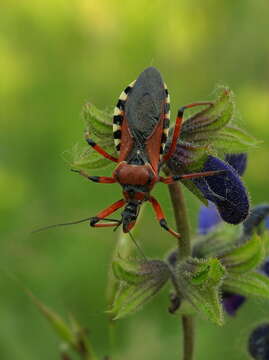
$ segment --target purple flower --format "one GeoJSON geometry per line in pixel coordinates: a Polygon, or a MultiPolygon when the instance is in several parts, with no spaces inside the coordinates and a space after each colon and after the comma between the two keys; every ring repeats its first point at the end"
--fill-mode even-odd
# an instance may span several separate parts
{"type": "MultiPolygon", "coordinates": [[[[216,211],[216,205],[210,202],[208,206],[202,206],[200,210],[199,217],[199,234],[207,234],[210,229],[217,225],[221,221],[221,217],[218,211],[216,211]]],[[[244,152],[240,154],[230,154],[226,155],[225,160],[229,165],[233,167],[240,176],[242,176],[246,168],[247,160],[247,156],[244,152]]],[[[269,226],[269,221],[268,224],[269,226]]]]}
{"type": "Polygon", "coordinates": [[[217,224],[221,222],[221,218],[217,210],[216,211],[216,207],[213,203],[209,203],[208,207],[202,205],[200,209],[198,222],[198,226],[199,234],[201,235],[205,235],[213,229],[217,224]]]}
{"type": "Polygon", "coordinates": [[[249,352],[253,359],[258,360],[268,360],[269,358],[269,323],[263,323],[254,329],[250,335],[248,342],[248,348],[249,352]]]}
{"type": "Polygon", "coordinates": [[[227,154],[225,157],[225,161],[231,165],[237,172],[241,177],[244,173],[246,169],[247,163],[247,155],[244,153],[240,153],[238,154],[227,154]]]}
{"type": "Polygon", "coordinates": [[[225,173],[213,176],[195,179],[194,178],[193,182],[203,194],[206,199],[214,203],[218,209],[221,218],[225,221],[232,224],[237,224],[243,221],[247,217],[249,210],[249,202],[247,192],[236,170],[230,165],[219,159],[209,155],[207,160],[204,164],[202,171],[221,170],[225,170],[225,173]]]}
{"type": "MultiPolygon", "coordinates": [[[[250,215],[244,223],[243,226],[244,238],[249,238],[260,223],[264,221],[266,228],[269,229],[269,205],[260,205],[255,207],[251,210],[250,215]]],[[[209,203],[209,207],[201,206],[199,216],[199,225],[198,230],[199,234],[204,235],[208,234],[211,230],[221,222],[221,218],[218,211],[219,209],[213,203],[209,203]]],[[[239,308],[243,305],[246,300],[244,296],[228,292],[223,292],[223,306],[225,310],[230,316],[234,316],[239,308]]],[[[226,161],[241,175],[243,174],[246,167],[246,154],[241,154],[235,155],[231,154],[231,155],[226,156],[226,161]]],[[[269,256],[262,265],[260,269],[262,272],[269,276],[269,256]]]]}
{"type": "Polygon", "coordinates": [[[241,307],[246,300],[247,299],[243,296],[238,294],[234,294],[229,292],[224,292],[223,295],[223,302],[222,302],[224,310],[231,316],[237,315],[236,314],[237,310],[241,307]]]}
{"type": "MultiPolygon", "coordinates": [[[[269,255],[265,260],[263,264],[262,265],[260,270],[266,275],[269,276],[269,255]]],[[[267,216],[265,220],[265,225],[266,229],[268,229],[269,231],[269,217],[267,216]]]]}
{"type": "MultiPolygon", "coordinates": [[[[246,165],[246,155],[244,154],[227,155],[226,162],[210,155],[207,157],[199,171],[223,170],[225,172],[218,175],[203,177],[191,180],[192,184],[197,187],[200,192],[207,200],[215,204],[218,210],[219,216],[225,221],[232,224],[237,224],[245,220],[249,212],[249,201],[246,189],[240,177],[244,172],[246,165]]],[[[168,161],[168,166],[174,173],[178,173],[182,172],[182,160],[181,147],[178,146],[172,159],[168,161]]]]}

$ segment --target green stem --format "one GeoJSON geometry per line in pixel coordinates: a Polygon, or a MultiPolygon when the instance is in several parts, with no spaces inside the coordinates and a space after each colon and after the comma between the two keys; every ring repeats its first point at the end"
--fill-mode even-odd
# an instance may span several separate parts
{"type": "Polygon", "coordinates": [[[195,325],[193,316],[189,315],[182,315],[182,321],[183,337],[184,335],[183,342],[183,347],[184,345],[183,352],[183,360],[190,360],[194,358],[194,350],[195,330],[195,325]]]}
{"type": "MultiPolygon", "coordinates": [[[[190,227],[188,218],[187,213],[186,205],[184,197],[181,186],[177,183],[169,184],[169,190],[171,201],[173,206],[174,214],[177,230],[182,236],[178,239],[178,257],[179,261],[191,255],[190,227]]],[[[189,315],[182,315],[183,342],[183,360],[193,360],[194,356],[194,347],[195,329],[194,318],[189,315]]],[[[178,291],[177,287],[176,289],[177,293],[178,291]]]]}
{"type": "Polygon", "coordinates": [[[173,207],[175,220],[177,229],[181,236],[178,240],[178,255],[180,260],[191,255],[190,231],[190,227],[188,219],[185,201],[183,193],[181,188],[178,183],[173,183],[168,186],[173,207]]]}

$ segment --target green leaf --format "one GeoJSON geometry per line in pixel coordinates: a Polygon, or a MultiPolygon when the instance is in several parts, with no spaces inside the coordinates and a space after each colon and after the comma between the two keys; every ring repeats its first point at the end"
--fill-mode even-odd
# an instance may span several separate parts
{"type": "Polygon", "coordinates": [[[265,249],[264,244],[261,237],[256,234],[254,234],[251,239],[239,246],[234,248],[227,252],[223,255],[219,256],[219,258],[227,270],[228,272],[232,272],[244,274],[246,272],[258,267],[261,263],[265,257],[265,249]]]}
{"type": "Polygon", "coordinates": [[[88,360],[96,360],[96,357],[94,353],[91,345],[85,331],[77,321],[71,314],[70,317],[70,326],[59,315],[44,304],[33,295],[29,290],[25,289],[25,291],[29,296],[33,302],[48,321],[55,332],[58,336],[64,343],[68,345],[79,354],[83,355],[83,359],[88,360]]]}
{"type": "Polygon", "coordinates": [[[156,260],[140,261],[136,262],[119,259],[118,261],[114,261],[113,266],[113,271],[116,277],[121,281],[119,289],[111,309],[109,311],[113,316],[114,320],[121,318],[134,312],[153,298],[156,293],[161,289],[170,277],[170,271],[168,265],[164,262],[160,260],[156,260]]]}
{"type": "Polygon", "coordinates": [[[219,290],[225,274],[225,269],[221,264],[218,259],[201,259],[189,258],[184,262],[179,264],[175,276],[180,293],[191,303],[196,310],[205,315],[211,321],[219,325],[223,325],[223,311],[219,295],[219,290]]]}
{"type": "Polygon", "coordinates": [[[88,360],[95,360],[97,359],[95,354],[94,353],[93,348],[91,344],[87,335],[87,331],[81,326],[75,317],[71,314],[69,315],[69,319],[71,326],[72,332],[75,334],[76,338],[76,349],[79,354],[83,356],[83,359],[88,360]]]}
{"type": "Polygon", "coordinates": [[[228,273],[227,277],[224,279],[223,286],[223,290],[230,292],[247,296],[251,296],[265,298],[269,299],[269,278],[266,276],[257,272],[247,272],[243,274],[228,273]]]}
{"type": "Polygon", "coordinates": [[[48,321],[53,329],[54,329],[57,335],[64,341],[74,348],[76,347],[76,338],[69,326],[66,323],[59,315],[44,304],[34,296],[31,292],[26,290],[27,293],[33,302],[48,321]]]}
{"type": "MultiPolygon", "coordinates": [[[[112,155],[117,156],[114,144],[112,124],[112,115],[95,107],[94,105],[89,103],[84,106],[83,111],[83,117],[85,121],[86,127],[85,131],[89,133],[91,138],[106,151],[112,155]]],[[[72,155],[71,164],[70,164],[73,169],[88,171],[104,167],[109,165],[112,163],[110,161],[104,158],[94,150],[90,148],[90,146],[86,145],[81,149],[77,146],[73,148],[72,155]]]]}

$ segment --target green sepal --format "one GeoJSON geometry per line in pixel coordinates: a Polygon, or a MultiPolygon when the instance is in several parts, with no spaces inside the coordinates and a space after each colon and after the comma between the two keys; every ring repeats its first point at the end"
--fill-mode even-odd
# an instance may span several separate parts
{"type": "Polygon", "coordinates": [[[111,310],[108,311],[113,314],[113,320],[117,320],[137,311],[144,305],[151,300],[158,291],[162,288],[163,284],[159,282],[148,281],[150,282],[140,284],[140,286],[121,284],[118,293],[111,310]]]}
{"type": "Polygon", "coordinates": [[[244,274],[228,273],[224,280],[223,285],[223,290],[226,291],[246,296],[260,297],[269,299],[269,278],[266,276],[260,273],[252,271],[253,272],[247,272],[244,274]]]}
{"type": "MultiPolygon", "coordinates": [[[[91,175],[91,170],[93,170],[103,168],[108,166],[111,165],[111,161],[108,160],[103,157],[98,153],[92,149],[88,147],[83,147],[79,145],[75,145],[71,151],[71,155],[72,159],[69,163],[70,168],[77,170],[82,170],[91,175]]],[[[111,149],[105,146],[102,146],[108,153],[111,149]]],[[[110,152],[111,155],[115,156],[115,153],[110,152]]]]}
{"type": "Polygon", "coordinates": [[[223,129],[215,134],[214,138],[211,144],[216,148],[223,153],[239,153],[249,151],[250,147],[255,147],[262,143],[251,136],[241,129],[233,126],[227,126],[223,129]]]}
{"type": "Polygon", "coordinates": [[[256,146],[259,142],[234,124],[234,117],[235,109],[234,96],[231,90],[225,87],[219,87],[217,99],[213,102],[211,106],[207,106],[204,110],[197,112],[188,118],[183,122],[180,139],[178,141],[176,151],[169,163],[169,169],[175,174],[189,173],[201,170],[208,155],[217,156],[222,156],[226,153],[237,152],[237,153],[244,152],[252,146],[256,146]]]}
{"type": "Polygon", "coordinates": [[[225,87],[220,87],[218,90],[218,97],[216,101],[212,105],[188,118],[183,124],[182,131],[182,139],[188,142],[200,143],[200,145],[210,143],[212,139],[214,139],[216,133],[230,122],[233,116],[234,112],[234,97],[232,91],[225,87]]]}
{"type": "MultiPolygon", "coordinates": [[[[87,103],[83,109],[82,115],[84,119],[86,128],[85,127],[85,131],[88,132],[91,138],[106,151],[113,156],[117,156],[114,144],[113,136],[112,121],[112,115],[105,111],[100,110],[92,104],[87,103]]],[[[94,150],[85,142],[85,146],[81,149],[77,146],[73,148],[72,155],[71,166],[73,169],[82,170],[86,171],[101,168],[107,166],[111,164],[111,162],[103,157],[94,150]]]]}
{"type": "Polygon", "coordinates": [[[131,261],[124,259],[120,258],[116,258],[118,259],[112,262],[112,269],[115,277],[119,280],[124,281],[129,284],[133,284],[136,285],[141,283],[145,281],[148,277],[153,276],[149,273],[145,273],[142,269],[145,262],[137,261],[131,261]]]}
{"type": "Polygon", "coordinates": [[[195,309],[205,316],[214,323],[219,325],[223,325],[223,309],[220,301],[219,290],[225,275],[225,269],[218,259],[210,258],[212,259],[202,259],[188,258],[185,262],[179,263],[176,271],[175,276],[179,290],[183,297],[191,303],[195,309]]]}
{"type": "Polygon", "coordinates": [[[242,226],[236,226],[222,222],[212,229],[208,234],[197,237],[193,249],[193,255],[199,258],[217,257],[229,251],[234,248],[235,239],[239,238],[241,232],[242,226]]]}
{"type": "Polygon", "coordinates": [[[268,232],[267,228],[265,232],[261,234],[262,239],[264,243],[265,251],[265,257],[269,256],[269,230],[268,232]]]}
{"type": "Polygon", "coordinates": [[[235,273],[243,274],[248,271],[252,270],[258,267],[265,258],[265,248],[264,243],[261,237],[256,234],[254,234],[248,241],[232,249],[219,257],[220,260],[227,270],[228,272],[235,273]]]}
{"type": "MultiPolygon", "coordinates": [[[[114,260],[130,259],[135,257],[134,253],[138,250],[137,246],[134,243],[128,233],[124,233],[122,227],[118,233],[118,237],[116,245],[113,251],[111,262],[113,264],[114,260]]],[[[108,308],[111,308],[117,294],[120,285],[120,281],[113,273],[113,271],[109,271],[108,278],[106,294],[107,296],[107,302],[108,308]]],[[[141,219],[144,213],[144,207],[142,207],[140,211],[136,222],[136,226],[133,231],[133,235],[136,235],[137,232],[139,232],[139,226],[137,226],[141,219]]]]}
{"type": "Polygon", "coordinates": [[[88,103],[83,106],[82,115],[85,122],[86,128],[85,130],[89,132],[91,137],[103,143],[110,143],[112,147],[114,143],[113,138],[112,115],[111,113],[99,109],[92,104],[88,103]]]}
{"type": "Polygon", "coordinates": [[[136,262],[134,261],[129,261],[121,259],[113,262],[113,267],[112,267],[114,274],[120,281],[120,285],[112,307],[108,312],[112,315],[114,320],[119,319],[136,311],[153,298],[168,280],[171,274],[168,265],[164,262],[160,260],[145,260],[136,262]]]}

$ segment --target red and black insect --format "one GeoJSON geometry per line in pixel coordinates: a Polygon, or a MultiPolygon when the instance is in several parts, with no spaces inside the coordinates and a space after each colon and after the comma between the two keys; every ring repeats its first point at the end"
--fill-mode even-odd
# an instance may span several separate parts
{"type": "Polygon", "coordinates": [[[119,183],[123,190],[123,198],[113,204],[90,219],[90,225],[96,227],[112,227],[122,225],[125,233],[130,231],[135,224],[141,204],[147,200],[151,203],[157,218],[162,227],[176,237],[181,236],[168,226],[163,212],[159,203],[150,193],[158,181],[168,185],[181,179],[190,179],[215,175],[219,171],[212,171],[172,176],[165,178],[159,175],[161,167],[174,153],[181,128],[184,110],[199,105],[213,105],[208,102],[200,102],[181,107],[178,112],[170,147],[164,152],[168,137],[170,113],[170,102],[167,88],[158,70],[153,67],[149,67],[140,74],[136,81],[132,82],[121,94],[115,108],[113,120],[113,132],[115,144],[118,154],[117,158],[110,155],[97,144],[86,133],[86,140],[91,147],[107,159],[118,164],[111,177],[89,176],[82,171],[74,170],[90,180],[100,183],[119,183]],[[108,219],[110,215],[124,206],[120,220],[108,219]],[[110,222],[102,222],[106,219],[110,222]]]}

